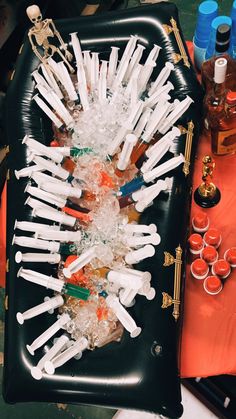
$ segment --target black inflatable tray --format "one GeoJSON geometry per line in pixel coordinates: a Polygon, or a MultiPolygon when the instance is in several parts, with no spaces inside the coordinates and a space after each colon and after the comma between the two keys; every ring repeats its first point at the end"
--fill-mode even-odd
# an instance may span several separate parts
{"type": "MultiPolygon", "coordinates": [[[[174,175],[171,193],[155,200],[153,205],[142,214],[141,221],[145,223],[156,223],[157,227],[162,239],[154,257],[143,261],[137,268],[152,272],[152,283],[156,290],[156,297],[152,302],[140,297],[130,312],[143,330],[138,338],[132,340],[126,332],[120,343],[116,342],[95,350],[86,352],[80,361],[73,360],[57,370],[53,376],[44,376],[40,382],[31,378],[30,369],[42,357],[43,349],[38,350],[33,358],[28,352],[25,347],[55,321],[56,314],[39,316],[26,322],[23,326],[17,325],[16,316],[17,311],[22,312],[42,301],[47,291],[17,277],[19,265],[15,263],[15,254],[19,247],[11,245],[15,220],[32,220],[30,212],[24,204],[25,199],[24,190],[28,179],[23,178],[18,181],[14,174],[14,170],[26,166],[26,152],[20,141],[26,133],[45,144],[49,144],[52,139],[51,123],[32,100],[34,89],[31,73],[40,64],[30,48],[27,35],[16,65],[16,70],[7,95],[6,127],[10,149],[8,187],[7,253],[8,266],[6,292],[7,298],[4,376],[3,394],[6,402],[11,403],[30,401],[44,401],[106,406],[109,407],[139,409],[159,413],[172,418],[180,417],[182,413],[180,382],[178,368],[178,342],[181,329],[181,320],[183,304],[184,274],[184,261],[191,192],[191,177],[194,156],[199,130],[202,95],[201,87],[196,78],[183,38],[179,22],[177,8],[173,3],[162,3],[155,5],[113,12],[93,17],[72,19],[55,22],[65,42],[69,42],[69,33],[77,31],[83,48],[101,52],[100,57],[108,58],[111,46],[115,45],[120,47],[120,54],[131,35],[137,35],[140,41],[146,48],[146,56],[155,43],[162,47],[153,78],[168,60],[176,64],[170,78],[175,87],[172,97],[182,100],[187,94],[193,98],[194,102],[177,125],[181,126],[182,134],[178,141],[177,152],[185,154],[186,164],[167,176],[174,175]],[[164,292],[173,298],[176,275],[177,263],[181,271],[180,316],[176,321],[173,314],[174,303],[165,308],[164,292]],[[164,251],[175,257],[173,263],[167,262],[164,267],[164,251]]],[[[53,267],[48,264],[28,264],[27,268],[54,275],[53,267]]]]}

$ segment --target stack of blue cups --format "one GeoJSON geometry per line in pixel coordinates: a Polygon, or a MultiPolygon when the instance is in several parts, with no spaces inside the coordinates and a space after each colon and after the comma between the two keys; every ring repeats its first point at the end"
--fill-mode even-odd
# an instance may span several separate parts
{"type": "Polygon", "coordinates": [[[233,58],[236,59],[236,0],[233,3],[231,11],[231,15],[230,16],[232,20],[231,37],[231,49],[233,58]]]}
{"type": "MultiPolygon", "coordinates": [[[[205,55],[205,60],[207,60],[215,54],[216,34],[218,26],[222,24],[226,24],[232,27],[232,20],[230,17],[221,15],[217,17],[212,21],[211,26],[209,41],[207,47],[205,55]]],[[[228,51],[229,53],[231,52],[229,51],[228,51]]]]}
{"type": "Polygon", "coordinates": [[[204,1],[199,5],[198,10],[197,22],[194,36],[193,40],[194,50],[194,61],[196,68],[200,70],[202,64],[205,59],[205,55],[209,40],[209,35],[211,28],[211,24],[214,18],[218,17],[218,6],[217,2],[212,0],[207,0],[209,1],[204,1]]]}

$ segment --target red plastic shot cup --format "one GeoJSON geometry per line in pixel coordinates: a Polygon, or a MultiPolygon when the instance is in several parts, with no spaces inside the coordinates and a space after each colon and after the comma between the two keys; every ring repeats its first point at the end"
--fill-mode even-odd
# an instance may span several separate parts
{"type": "Polygon", "coordinates": [[[214,275],[215,276],[211,275],[213,276],[208,276],[204,281],[203,285],[204,289],[208,294],[213,295],[220,293],[223,287],[222,283],[220,278],[214,275]]]}
{"type": "Polygon", "coordinates": [[[229,263],[224,259],[219,259],[219,260],[215,262],[212,266],[212,274],[215,275],[219,276],[219,278],[224,279],[228,277],[231,271],[231,268],[229,263]]]}
{"type": "Polygon", "coordinates": [[[209,272],[209,268],[208,265],[203,259],[199,258],[192,262],[192,263],[190,267],[191,273],[193,277],[199,280],[205,279],[207,276],[209,272]]]}

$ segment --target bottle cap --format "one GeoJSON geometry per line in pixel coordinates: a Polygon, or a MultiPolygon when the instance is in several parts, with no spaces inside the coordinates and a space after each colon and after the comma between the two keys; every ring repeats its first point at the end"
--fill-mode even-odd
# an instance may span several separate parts
{"type": "Polygon", "coordinates": [[[191,270],[191,274],[197,279],[202,280],[200,279],[205,279],[208,274],[209,270],[209,268],[207,264],[203,259],[199,258],[192,262],[190,269],[191,270]]]}
{"type": "Polygon", "coordinates": [[[229,47],[229,43],[227,43],[223,46],[216,43],[216,33],[219,26],[223,24],[226,24],[230,26],[232,25],[232,21],[230,17],[221,15],[216,17],[212,20],[210,33],[210,37],[208,33],[208,39],[207,48],[205,56],[205,60],[209,59],[211,57],[215,54],[215,50],[217,51],[219,52],[223,52],[227,51],[229,47]],[[221,50],[219,51],[218,51],[218,47],[221,50]]]}
{"type": "Polygon", "coordinates": [[[209,265],[211,265],[215,262],[217,261],[218,257],[218,253],[214,246],[206,246],[201,252],[201,258],[205,260],[209,265]]]}
{"type": "Polygon", "coordinates": [[[197,233],[195,233],[191,235],[188,240],[189,244],[189,249],[192,254],[200,254],[201,250],[203,249],[204,245],[203,239],[201,235],[197,233]]]}
{"type": "Polygon", "coordinates": [[[208,276],[204,281],[203,286],[206,292],[211,295],[215,295],[219,293],[222,290],[223,286],[221,280],[216,276],[211,275],[213,276],[208,276]]]}
{"type": "Polygon", "coordinates": [[[226,251],[224,255],[224,259],[229,263],[231,267],[236,267],[236,247],[231,247],[233,248],[230,248],[226,251]]]}
{"type": "Polygon", "coordinates": [[[205,243],[205,245],[210,245],[216,247],[214,248],[218,248],[221,242],[222,238],[220,233],[218,229],[216,228],[211,228],[204,234],[203,239],[205,243]]]}
{"type": "Polygon", "coordinates": [[[228,17],[229,21],[229,24],[225,23],[222,24],[217,27],[216,38],[216,42],[215,46],[216,52],[225,52],[228,50],[230,43],[230,35],[232,22],[231,18],[228,17]]]}
{"type": "Polygon", "coordinates": [[[219,84],[224,82],[225,80],[227,68],[227,61],[225,58],[221,57],[215,61],[214,72],[214,82],[219,84]]]}
{"type": "Polygon", "coordinates": [[[212,266],[212,273],[213,275],[217,275],[221,278],[224,279],[228,277],[231,271],[230,264],[224,259],[219,259],[219,260],[215,262],[212,266]]]}
{"type": "Polygon", "coordinates": [[[219,43],[223,43],[228,41],[230,37],[230,34],[231,28],[229,24],[223,23],[225,24],[220,24],[217,29],[216,37],[216,41],[219,43]]]}
{"type": "Polygon", "coordinates": [[[232,91],[229,91],[226,96],[226,102],[230,105],[236,105],[236,92],[232,91]]]}
{"type": "Polygon", "coordinates": [[[195,232],[200,233],[205,232],[208,230],[209,226],[209,218],[205,212],[201,211],[201,212],[196,213],[192,219],[192,225],[195,232]]]}

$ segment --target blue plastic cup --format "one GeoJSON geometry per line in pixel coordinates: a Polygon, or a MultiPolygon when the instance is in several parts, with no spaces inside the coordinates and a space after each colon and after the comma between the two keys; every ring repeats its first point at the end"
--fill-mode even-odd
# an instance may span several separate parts
{"type": "Polygon", "coordinates": [[[212,21],[211,26],[209,41],[207,47],[205,57],[206,60],[213,56],[215,54],[216,34],[218,26],[222,24],[226,24],[232,27],[232,19],[228,16],[218,16],[212,21]]]}
{"type": "Polygon", "coordinates": [[[200,4],[198,8],[198,11],[196,27],[193,39],[194,53],[194,59],[195,67],[200,71],[202,63],[205,59],[205,54],[209,39],[209,35],[212,21],[218,14],[218,5],[216,1],[208,0],[210,1],[205,1],[200,4]]]}
{"type": "Polygon", "coordinates": [[[230,16],[232,20],[231,37],[231,47],[234,60],[236,57],[236,0],[233,3],[231,10],[231,12],[230,16]]]}
{"type": "Polygon", "coordinates": [[[209,39],[209,34],[211,26],[211,24],[214,18],[218,16],[218,5],[216,1],[210,0],[209,1],[205,1],[200,4],[198,8],[198,11],[196,27],[194,37],[194,42],[198,47],[202,48],[206,47],[209,39]]]}

